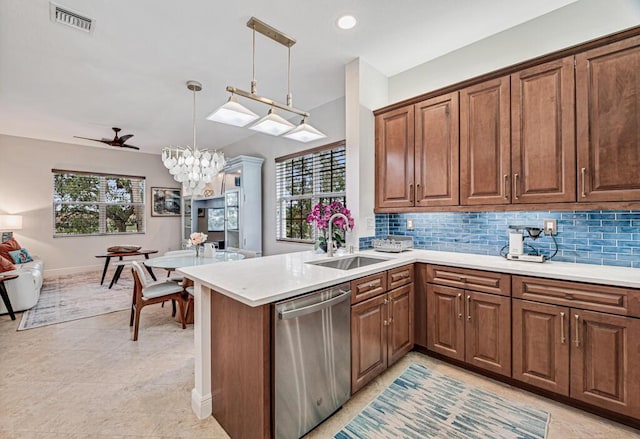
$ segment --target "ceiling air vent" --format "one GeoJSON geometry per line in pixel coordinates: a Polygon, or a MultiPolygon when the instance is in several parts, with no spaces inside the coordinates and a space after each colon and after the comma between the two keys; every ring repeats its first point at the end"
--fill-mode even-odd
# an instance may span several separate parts
{"type": "Polygon", "coordinates": [[[91,19],[83,16],[78,13],[62,7],[53,3],[50,3],[50,17],[51,21],[72,27],[89,33],[93,30],[94,21],[91,19]]]}

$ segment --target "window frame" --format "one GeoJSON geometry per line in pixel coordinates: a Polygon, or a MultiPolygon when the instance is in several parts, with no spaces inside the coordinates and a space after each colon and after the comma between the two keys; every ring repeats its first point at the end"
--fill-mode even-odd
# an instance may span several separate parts
{"type": "MultiPolygon", "coordinates": [[[[315,243],[318,238],[317,228],[311,226],[311,239],[290,238],[286,236],[287,221],[291,219],[286,217],[286,203],[290,201],[310,200],[311,208],[322,199],[332,199],[339,198],[346,207],[346,168],[347,153],[345,140],[339,141],[280,157],[275,159],[276,169],[276,228],[275,232],[276,236],[276,242],[281,242],[311,244],[315,243]],[[281,175],[280,169],[288,163],[296,159],[306,157],[312,155],[312,163],[313,167],[312,172],[312,192],[308,194],[287,195],[283,196],[281,192],[285,191],[282,187],[284,179],[281,175]],[[321,192],[320,184],[321,180],[319,177],[322,169],[315,166],[318,162],[318,156],[323,152],[336,150],[336,149],[343,148],[344,163],[344,191],[339,191],[321,192]]],[[[333,171],[333,166],[328,169],[333,171]]]]}
{"type": "Polygon", "coordinates": [[[127,235],[132,235],[145,234],[147,225],[146,216],[147,193],[146,176],[141,176],[127,175],[115,173],[107,173],[83,171],[52,169],[52,222],[53,238],[79,237],[96,236],[127,235]],[[97,206],[98,212],[98,233],[57,233],[56,226],[56,208],[61,205],[90,206],[97,206]],[[99,180],[98,197],[98,201],[63,201],[59,202],[55,200],[56,194],[55,183],[57,174],[67,174],[78,176],[97,177],[99,180]],[[108,232],[108,221],[107,208],[110,206],[132,206],[140,211],[141,226],[138,231],[124,232],[108,232]],[[107,181],[114,179],[124,179],[135,180],[142,184],[140,192],[142,202],[112,202],[106,201],[107,187],[107,181]]]}

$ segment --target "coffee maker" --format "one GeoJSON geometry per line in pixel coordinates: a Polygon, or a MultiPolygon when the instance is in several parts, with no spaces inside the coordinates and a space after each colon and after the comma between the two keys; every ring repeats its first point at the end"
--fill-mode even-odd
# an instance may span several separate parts
{"type": "Polygon", "coordinates": [[[513,226],[509,226],[509,251],[506,256],[507,259],[517,261],[540,262],[540,263],[545,261],[545,256],[541,254],[529,243],[525,243],[525,239],[529,238],[534,241],[543,233],[543,229],[534,227],[511,225],[513,226]],[[525,247],[529,248],[531,251],[525,251],[525,247]]]}

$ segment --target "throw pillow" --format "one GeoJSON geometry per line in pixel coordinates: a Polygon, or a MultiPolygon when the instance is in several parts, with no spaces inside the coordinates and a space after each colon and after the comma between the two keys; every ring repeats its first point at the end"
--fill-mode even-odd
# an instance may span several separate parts
{"type": "Polygon", "coordinates": [[[12,259],[10,255],[9,254],[10,251],[20,250],[21,246],[20,245],[15,239],[16,238],[12,238],[0,244],[0,257],[4,257],[6,260],[11,261],[12,259]]]}
{"type": "Polygon", "coordinates": [[[14,264],[3,257],[0,256],[0,273],[4,272],[9,271],[15,270],[16,268],[14,264]]]}
{"type": "Polygon", "coordinates": [[[21,248],[21,249],[13,251],[10,251],[9,254],[13,260],[15,264],[21,264],[33,261],[33,259],[25,248],[21,248]]]}

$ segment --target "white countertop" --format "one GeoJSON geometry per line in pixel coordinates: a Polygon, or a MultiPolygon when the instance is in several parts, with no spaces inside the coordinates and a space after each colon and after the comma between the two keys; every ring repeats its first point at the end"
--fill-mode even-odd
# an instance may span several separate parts
{"type": "MultiPolygon", "coordinates": [[[[388,259],[388,261],[350,270],[343,270],[319,266],[306,263],[310,261],[329,259],[325,254],[315,254],[309,251],[277,255],[216,264],[187,267],[177,270],[189,278],[252,307],[279,301],[284,299],[414,262],[429,263],[490,271],[627,287],[640,288],[640,269],[549,261],[541,263],[509,261],[499,256],[491,256],[423,250],[411,250],[400,253],[385,253],[368,250],[356,254],[388,259]]],[[[352,256],[346,255],[333,257],[337,259],[352,256]]]]}

